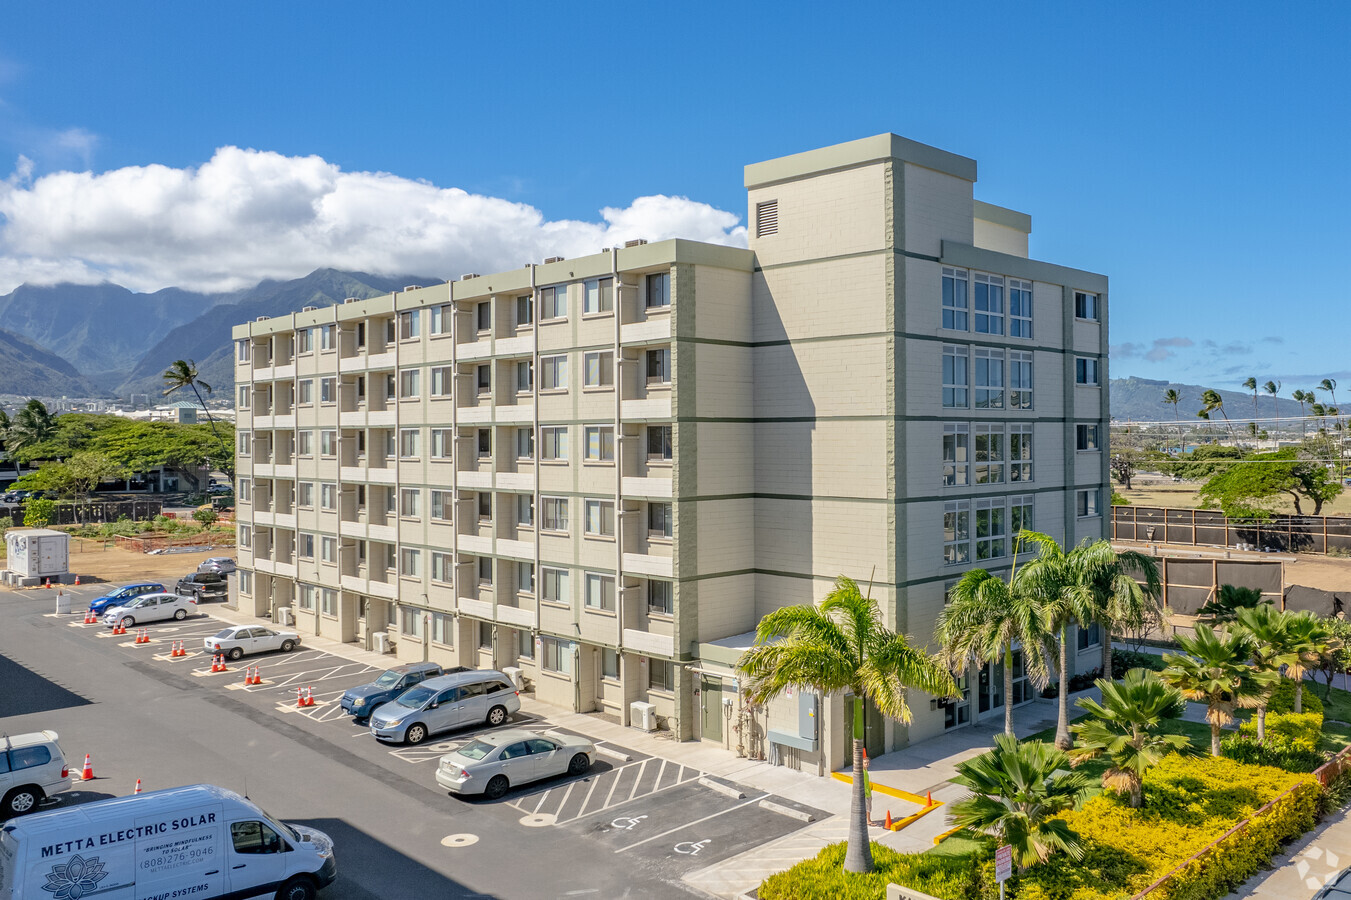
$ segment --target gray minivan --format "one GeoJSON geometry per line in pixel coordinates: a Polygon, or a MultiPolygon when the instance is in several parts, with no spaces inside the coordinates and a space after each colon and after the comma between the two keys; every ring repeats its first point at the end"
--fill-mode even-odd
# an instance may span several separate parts
{"type": "Polygon", "coordinates": [[[380,740],[418,744],[431,734],[460,727],[485,723],[490,726],[500,725],[520,709],[519,693],[510,679],[499,671],[477,670],[446,675],[426,680],[376,709],[370,716],[370,732],[380,740]]]}

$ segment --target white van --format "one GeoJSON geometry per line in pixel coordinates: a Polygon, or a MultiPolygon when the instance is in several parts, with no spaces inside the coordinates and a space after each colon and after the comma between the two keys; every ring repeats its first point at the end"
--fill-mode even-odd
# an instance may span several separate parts
{"type": "Polygon", "coordinates": [[[75,897],[97,895],[103,900],[153,900],[276,897],[280,900],[310,900],[337,875],[331,839],[314,829],[280,823],[244,797],[213,785],[195,785],[100,801],[26,816],[0,826],[0,900],[23,900],[44,896],[75,897]]]}

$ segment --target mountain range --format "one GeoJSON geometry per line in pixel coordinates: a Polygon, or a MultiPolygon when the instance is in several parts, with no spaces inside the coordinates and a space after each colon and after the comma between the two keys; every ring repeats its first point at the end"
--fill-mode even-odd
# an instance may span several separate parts
{"type": "MultiPolygon", "coordinates": [[[[1131,377],[1110,380],[1110,413],[1117,422],[1137,421],[1182,422],[1193,423],[1197,421],[1196,413],[1203,408],[1201,397],[1207,386],[1131,377]],[[1176,390],[1181,398],[1176,408],[1162,400],[1168,389],[1176,390]]],[[[1275,417],[1300,417],[1300,405],[1288,397],[1289,392],[1282,389],[1287,396],[1274,398],[1258,389],[1257,418],[1264,419],[1275,417]]],[[[1224,411],[1232,421],[1245,423],[1253,420],[1253,396],[1250,392],[1216,389],[1224,402],[1224,411]]]]}

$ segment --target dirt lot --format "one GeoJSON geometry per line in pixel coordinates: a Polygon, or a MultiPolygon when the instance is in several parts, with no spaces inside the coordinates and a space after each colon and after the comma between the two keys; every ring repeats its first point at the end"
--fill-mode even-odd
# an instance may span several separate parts
{"type": "Polygon", "coordinates": [[[149,554],[117,548],[110,542],[84,540],[72,538],[70,548],[70,571],[80,575],[82,583],[93,580],[116,583],[144,580],[152,580],[168,583],[194,571],[203,560],[215,556],[234,556],[234,548],[227,547],[209,551],[186,553],[149,554]]]}
{"type": "MultiPolygon", "coordinates": [[[[1132,479],[1133,487],[1127,491],[1114,481],[1112,488],[1124,496],[1135,506],[1158,506],[1178,508],[1199,508],[1198,492],[1204,482],[1198,481],[1174,482],[1168,477],[1155,473],[1139,473],[1132,479]]],[[[1320,514],[1327,516],[1351,516],[1351,487],[1347,487],[1339,496],[1324,504],[1320,514]]],[[[1295,515],[1293,500],[1286,500],[1275,507],[1277,515],[1295,515]]],[[[1307,502],[1303,504],[1305,514],[1311,514],[1312,504],[1307,502]]]]}

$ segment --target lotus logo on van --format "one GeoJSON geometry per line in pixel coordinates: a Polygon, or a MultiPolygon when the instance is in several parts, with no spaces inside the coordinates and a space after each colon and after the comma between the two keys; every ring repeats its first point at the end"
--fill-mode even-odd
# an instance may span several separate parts
{"type": "Polygon", "coordinates": [[[108,873],[103,871],[103,862],[96,856],[87,860],[76,854],[67,863],[55,865],[47,876],[47,884],[43,885],[43,890],[51,892],[54,900],[77,900],[95,891],[99,881],[107,877],[108,873]]]}

